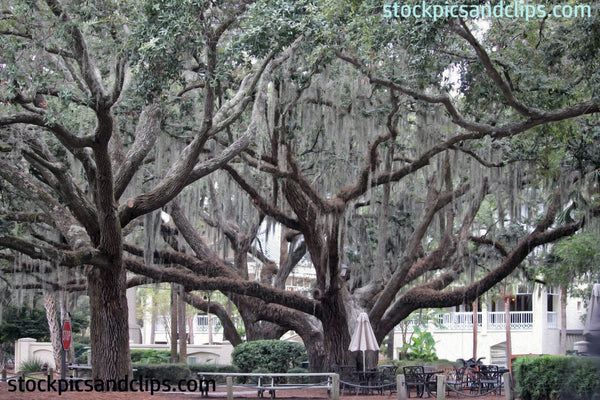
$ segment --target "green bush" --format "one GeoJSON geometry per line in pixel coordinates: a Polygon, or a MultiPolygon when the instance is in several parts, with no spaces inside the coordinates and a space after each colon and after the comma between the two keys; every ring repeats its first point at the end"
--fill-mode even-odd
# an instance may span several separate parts
{"type": "Polygon", "coordinates": [[[134,374],[134,379],[151,379],[168,380],[172,382],[193,378],[191,371],[188,365],[184,364],[133,364],[134,374]]]}
{"type": "Polygon", "coordinates": [[[308,357],[304,346],[298,343],[275,340],[259,340],[257,341],[246,342],[236,346],[232,354],[232,362],[236,366],[243,372],[250,372],[259,369],[263,369],[267,372],[276,373],[284,373],[290,369],[301,365],[302,362],[307,361],[308,357]]]}
{"type": "Polygon", "coordinates": [[[406,366],[434,366],[440,368],[456,366],[458,367],[462,365],[462,363],[458,361],[452,361],[445,359],[439,359],[432,361],[428,361],[420,359],[415,359],[391,360],[387,359],[380,362],[379,365],[393,365],[398,367],[397,374],[402,374],[402,368],[406,366]]]}
{"type": "Polygon", "coordinates": [[[131,359],[132,363],[154,364],[169,363],[170,351],[166,350],[142,349],[131,349],[131,359]]]}
{"type": "Polygon", "coordinates": [[[191,371],[195,373],[202,372],[228,373],[236,373],[240,372],[239,368],[233,365],[229,365],[207,364],[190,364],[189,367],[191,371]]]}
{"type": "MultiPolygon", "coordinates": [[[[251,371],[252,374],[260,374],[265,373],[263,374],[268,374],[270,371],[264,368],[258,368],[251,371]]],[[[252,384],[258,384],[259,378],[258,376],[252,376],[250,377],[249,378],[249,382],[252,384]]],[[[239,382],[242,383],[246,383],[248,380],[244,377],[239,377],[239,382]]],[[[269,379],[269,377],[265,377],[263,378],[263,382],[264,384],[264,379],[269,379]]]]}
{"type": "MultiPolygon", "coordinates": [[[[288,379],[288,383],[293,384],[309,383],[309,378],[306,376],[300,376],[296,377],[289,377],[288,379]]],[[[305,374],[309,372],[306,368],[299,367],[295,367],[288,370],[287,373],[301,374],[305,374]]]]}
{"type": "Polygon", "coordinates": [[[517,359],[512,366],[515,375],[517,395],[522,400],[548,400],[552,399],[565,400],[591,400],[596,395],[600,394],[600,361],[592,358],[566,356],[524,356],[517,359]]]}
{"type": "Polygon", "coordinates": [[[42,368],[44,363],[40,360],[36,358],[32,359],[30,359],[26,361],[21,364],[20,371],[27,374],[32,373],[38,372],[42,371],[42,368]]]}

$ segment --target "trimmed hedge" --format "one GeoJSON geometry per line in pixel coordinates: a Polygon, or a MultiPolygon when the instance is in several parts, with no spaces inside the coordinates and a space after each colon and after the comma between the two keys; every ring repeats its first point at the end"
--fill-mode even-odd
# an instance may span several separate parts
{"type": "MultiPolygon", "coordinates": [[[[288,383],[293,384],[309,383],[309,379],[306,375],[302,377],[289,377],[288,379],[288,383]]],[[[287,371],[287,373],[301,374],[305,374],[309,372],[308,369],[300,367],[294,367],[287,371]]]]}
{"type": "Polygon", "coordinates": [[[236,373],[240,372],[239,368],[233,365],[229,365],[207,364],[190,364],[188,366],[193,373],[204,372],[227,373],[236,373]]]}
{"type": "Polygon", "coordinates": [[[134,379],[138,379],[141,377],[145,379],[149,379],[168,380],[172,382],[193,378],[191,371],[188,365],[184,364],[133,364],[134,374],[134,379]]]}
{"type": "MultiPolygon", "coordinates": [[[[180,380],[191,379],[196,379],[198,372],[234,373],[240,372],[238,368],[232,365],[200,364],[153,364],[139,363],[133,364],[134,374],[134,379],[138,379],[141,377],[145,379],[157,379],[162,381],[166,379],[172,382],[176,382],[180,380]]],[[[218,377],[214,377],[217,382],[224,382],[226,378],[218,377]]]]}
{"type": "MultiPolygon", "coordinates": [[[[208,373],[212,372],[219,373],[236,373],[241,372],[236,366],[232,365],[202,364],[190,364],[189,367],[195,377],[197,373],[202,372],[208,373]]],[[[225,383],[225,377],[213,377],[217,383],[225,383]]]]}
{"type": "Polygon", "coordinates": [[[562,356],[524,356],[516,359],[513,365],[513,370],[517,384],[517,396],[522,400],[549,400],[553,399],[564,400],[589,400],[599,398],[600,394],[600,360],[586,357],[562,356]]]}
{"type": "Polygon", "coordinates": [[[167,363],[169,362],[170,355],[170,351],[166,350],[142,349],[133,349],[130,351],[131,355],[131,359],[132,363],[154,364],[167,363]]]}
{"type": "Polygon", "coordinates": [[[232,362],[236,366],[243,372],[250,372],[259,369],[263,369],[268,372],[275,373],[284,373],[290,369],[296,367],[301,366],[302,362],[307,361],[308,357],[305,349],[303,345],[298,343],[275,340],[257,340],[243,343],[235,347],[232,353],[232,362]]]}

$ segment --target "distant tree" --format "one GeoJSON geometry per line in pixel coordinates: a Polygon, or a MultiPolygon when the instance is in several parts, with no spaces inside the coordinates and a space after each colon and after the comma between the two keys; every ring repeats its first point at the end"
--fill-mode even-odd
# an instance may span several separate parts
{"type": "Polygon", "coordinates": [[[15,306],[6,306],[3,311],[3,318],[0,327],[0,343],[14,342],[21,338],[32,338],[41,341],[49,341],[49,330],[44,309],[32,309],[26,306],[17,307],[15,306]]]}
{"type": "Polygon", "coordinates": [[[566,313],[567,295],[580,297],[587,303],[590,297],[591,289],[594,283],[600,279],[600,256],[597,250],[600,245],[600,236],[594,232],[586,232],[564,239],[553,245],[551,251],[536,272],[540,274],[543,281],[547,284],[559,287],[561,291],[561,319],[560,323],[561,337],[561,353],[566,355],[566,323],[567,317],[566,313]]]}

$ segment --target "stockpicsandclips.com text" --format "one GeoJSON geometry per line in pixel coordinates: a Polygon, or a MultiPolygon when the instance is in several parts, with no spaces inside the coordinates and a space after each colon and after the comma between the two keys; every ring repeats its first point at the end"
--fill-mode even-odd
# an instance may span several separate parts
{"type": "Polygon", "coordinates": [[[416,4],[407,4],[400,2],[396,2],[383,5],[383,18],[426,18],[434,21],[444,18],[470,18],[474,19],[497,18],[515,18],[528,20],[548,17],[559,18],[592,18],[592,7],[588,4],[578,4],[574,5],[566,4],[556,5],[530,4],[523,0],[505,1],[501,0],[498,4],[494,5],[489,4],[479,5],[449,4],[447,0],[444,4],[431,4],[424,0],[416,4]]]}
{"type": "Polygon", "coordinates": [[[215,381],[211,379],[207,380],[195,380],[191,379],[172,382],[166,378],[162,380],[145,378],[131,379],[126,378],[121,380],[111,379],[106,380],[96,379],[51,379],[48,375],[48,378],[39,380],[19,378],[8,381],[8,392],[17,392],[58,393],[59,395],[70,392],[105,392],[109,391],[128,392],[145,392],[151,395],[162,392],[193,392],[208,393],[210,388],[215,392],[215,381]]]}

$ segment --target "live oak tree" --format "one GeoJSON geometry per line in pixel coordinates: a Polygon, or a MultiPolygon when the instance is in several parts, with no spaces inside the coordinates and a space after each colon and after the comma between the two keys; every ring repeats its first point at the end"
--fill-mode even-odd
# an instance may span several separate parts
{"type": "Polygon", "coordinates": [[[366,309],[380,341],[415,309],[469,303],[514,272],[536,248],[580,231],[584,221],[599,214],[597,188],[585,183],[598,165],[576,143],[598,144],[598,35],[584,41],[588,31],[599,31],[598,9],[586,20],[492,20],[483,25],[470,20],[385,20],[375,2],[197,2],[157,1],[84,5],[48,0],[44,3],[3,4],[0,31],[7,57],[2,67],[2,152],[0,170],[3,188],[2,256],[18,266],[12,270],[34,276],[42,285],[80,291],[82,273],[91,304],[92,358],[95,378],[121,377],[130,372],[125,287],[150,282],[175,282],[184,286],[189,304],[218,315],[231,342],[242,341],[224,307],[206,302],[197,291],[221,290],[238,308],[249,338],[278,337],[287,330],[296,330],[306,343],[312,370],[324,370],[345,362],[354,318],[366,309]],[[262,222],[284,226],[290,250],[276,264],[256,242],[262,222]],[[314,287],[309,295],[284,290],[287,277],[307,252],[315,271],[314,287]],[[557,222],[557,215],[573,197],[580,207],[573,222],[557,222]],[[263,265],[258,280],[249,280],[249,257],[263,265]],[[76,281],[58,280],[51,273],[67,267],[76,281]],[[208,225],[222,233],[210,243],[208,225]]]}
{"type": "Polygon", "coordinates": [[[71,275],[85,274],[87,292],[90,298],[92,361],[94,378],[123,377],[131,372],[125,291],[127,287],[124,238],[142,224],[141,217],[163,207],[184,189],[224,164],[246,147],[260,128],[270,73],[289,55],[276,46],[253,66],[247,63],[223,64],[226,54],[219,54],[220,41],[229,35],[249,6],[246,2],[192,3],[183,8],[178,2],[81,4],[50,0],[46,2],[2,2],[2,45],[5,50],[2,67],[2,172],[3,184],[11,187],[4,196],[3,220],[20,223],[3,230],[1,245],[37,260],[29,271],[43,275],[54,266],[84,268],[71,275]],[[192,112],[188,127],[165,127],[173,137],[170,144],[161,139],[162,125],[179,119],[186,109],[192,112]],[[206,145],[225,130],[233,141],[228,147],[206,145]],[[235,133],[229,128],[246,110],[252,100],[252,109],[235,133]],[[157,26],[162,13],[173,19],[157,26]],[[172,82],[173,76],[182,77],[187,73],[188,80],[172,82]],[[186,93],[201,91],[186,103],[186,93]],[[155,168],[147,169],[146,165],[153,162],[155,168]]]}

